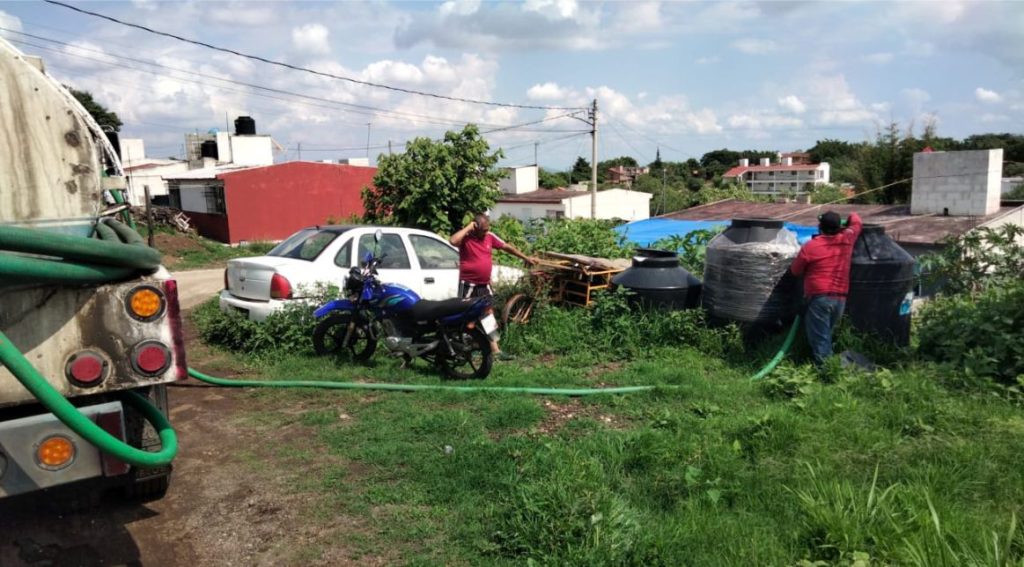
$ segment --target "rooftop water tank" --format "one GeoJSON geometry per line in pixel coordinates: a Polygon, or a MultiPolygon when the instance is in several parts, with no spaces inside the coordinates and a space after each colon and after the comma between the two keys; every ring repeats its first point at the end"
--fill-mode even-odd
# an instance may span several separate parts
{"type": "Polygon", "coordinates": [[[660,309],[677,310],[698,307],[702,286],[699,280],[679,265],[678,253],[652,249],[639,249],[633,258],[631,267],[612,278],[612,284],[630,289],[635,293],[636,301],[639,305],[660,309]]]}
{"type": "Polygon", "coordinates": [[[218,149],[217,142],[213,140],[206,140],[201,143],[200,148],[200,153],[201,157],[205,158],[210,157],[208,158],[218,159],[218,149]]]}
{"type": "Polygon", "coordinates": [[[235,135],[256,135],[256,127],[254,119],[248,116],[240,116],[235,119],[235,135]]]}
{"type": "Polygon", "coordinates": [[[784,228],[782,221],[767,219],[734,219],[728,229],[708,243],[704,274],[703,305],[714,320],[761,325],[772,325],[790,320],[799,312],[800,292],[796,279],[789,272],[790,265],[800,250],[800,246],[794,233],[784,228]]]}
{"type": "Polygon", "coordinates": [[[915,259],[886,234],[884,227],[876,225],[865,225],[860,236],[854,245],[851,264],[849,293],[845,310],[854,328],[860,331],[870,333],[901,346],[909,345],[911,322],[911,304],[915,279],[915,259]]]}

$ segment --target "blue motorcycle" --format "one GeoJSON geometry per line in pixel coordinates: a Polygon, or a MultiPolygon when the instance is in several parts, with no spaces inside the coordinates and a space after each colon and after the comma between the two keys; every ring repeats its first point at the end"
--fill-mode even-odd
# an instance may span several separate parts
{"type": "Polygon", "coordinates": [[[314,311],[318,321],[313,333],[314,350],[321,355],[347,356],[361,362],[369,360],[376,350],[378,342],[382,342],[391,355],[403,358],[405,366],[417,358],[422,358],[436,365],[449,377],[457,379],[483,379],[489,375],[494,360],[489,341],[497,338],[497,324],[490,297],[434,301],[421,299],[413,290],[399,284],[379,282],[377,268],[384,257],[368,253],[362,267],[352,267],[344,287],[345,298],[331,301],[314,311]]]}

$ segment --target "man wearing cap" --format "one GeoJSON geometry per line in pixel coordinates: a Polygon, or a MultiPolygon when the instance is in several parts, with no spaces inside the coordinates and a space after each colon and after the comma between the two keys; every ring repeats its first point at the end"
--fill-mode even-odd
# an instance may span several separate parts
{"type": "Polygon", "coordinates": [[[819,234],[804,245],[789,270],[797,277],[803,277],[806,307],[805,324],[808,342],[811,348],[815,365],[820,367],[824,360],[832,355],[832,332],[842,316],[849,287],[849,277],[853,247],[862,230],[862,219],[855,213],[851,213],[844,229],[839,214],[833,211],[829,211],[819,216],[819,234]]]}

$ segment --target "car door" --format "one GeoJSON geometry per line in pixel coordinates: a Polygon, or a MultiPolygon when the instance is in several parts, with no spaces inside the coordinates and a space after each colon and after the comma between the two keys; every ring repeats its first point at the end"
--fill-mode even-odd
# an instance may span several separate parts
{"type": "Polygon", "coordinates": [[[450,245],[439,238],[431,235],[411,233],[408,237],[412,250],[420,268],[419,272],[423,291],[420,295],[425,299],[446,299],[458,296],[458,273],[459,259],[458,252],[450,245]]]}
{"type": "Polygon", "coordinates": [[[422,294],[422,278],[417,277],[419,272],[414,270],[406,244],[401,234],[397,231],[384,229],[379,244],[375,242],[374,234],[366,233],[359,236],[357,261],[361,263],[367,252],[376,251],[376,256],[383,258],[378,268],[378,277],[381,282],[401,284],[413,290],[418,294],[422,294]]]}

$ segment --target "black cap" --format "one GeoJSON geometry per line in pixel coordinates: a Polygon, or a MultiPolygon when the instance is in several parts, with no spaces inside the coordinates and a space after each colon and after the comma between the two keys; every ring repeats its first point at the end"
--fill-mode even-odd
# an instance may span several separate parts
{"type": "Polygon", "coordinates": [[[834,234],[839,232],[841,228],[841,218],[839,214],[833,211],[829,211],[819,216],[819,230],[824,234],[834,234]]]}

